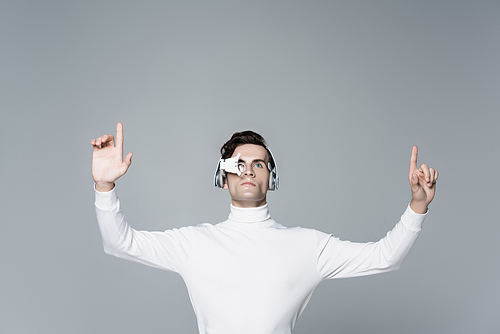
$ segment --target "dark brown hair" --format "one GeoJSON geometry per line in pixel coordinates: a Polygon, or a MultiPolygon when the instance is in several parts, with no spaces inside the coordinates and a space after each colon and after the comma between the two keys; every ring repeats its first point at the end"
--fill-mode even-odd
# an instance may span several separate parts
{"type": "Polygon", "coordinates": [[[268,154],[269,160],[272,170],[275,166],[275,164],[272,156],[267,148],[267,144],[264,138],[259,134],[250,130],[246,130],[248,131],[235,132],[229,140],[222,146],[220,150],[222,158],[225,159],[230,158],[233,154],[235,149],[239,146],[246,144],[252,144],[261,146],[265,148],[268,154]]]}

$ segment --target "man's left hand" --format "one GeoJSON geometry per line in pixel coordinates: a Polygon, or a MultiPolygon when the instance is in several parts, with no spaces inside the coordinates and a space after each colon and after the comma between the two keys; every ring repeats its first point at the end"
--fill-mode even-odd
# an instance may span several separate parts
{"type": "Polygon", "coordinates": [[[412,199],[410,206],[414,212],[422,214],[427,212],[428,205],[431,203],[435,195],[436,183],[439,174],[438,170],[431,168],[426,164],[423,164],[417,169],[417,158],[418,150],[417,146],[413,146],[410,160],[409,175],[409,179],[412,195],[412,199]]]}

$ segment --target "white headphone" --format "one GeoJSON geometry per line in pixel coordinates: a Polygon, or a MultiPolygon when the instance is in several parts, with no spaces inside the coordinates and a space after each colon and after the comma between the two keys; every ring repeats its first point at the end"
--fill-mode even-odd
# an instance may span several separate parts
{"type": "MultiPolygon", "coordinates": [[[[218,162],[214,177],[214,183],[215,187],[219,188],[223,188],[225,182],[226,176],[226,171],[229,172],[240,174],[238,170],[238,162],[240,155],[239,153],[236,157],[232,158],[224,159],[220,158],[218,162]]],[[[279,184],[279,179],[277,165],[271,150],[266,148],[270,155],[274,163],[274,168],[272,168],[270,161],[268,164],[268,170],[270,171],[269,180],[269,190],[272,191],[278,190],[279,184]]]]}

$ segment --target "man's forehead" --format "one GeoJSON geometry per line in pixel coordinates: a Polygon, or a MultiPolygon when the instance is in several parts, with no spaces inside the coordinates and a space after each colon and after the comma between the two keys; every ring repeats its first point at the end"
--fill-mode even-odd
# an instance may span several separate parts
{"type": "Polygon", "coordinates": [[[241,154],[240,160],[244,160],[259,160],[258,159],[266,161],[267,159],[267,151],[263,146],[252,144],[246,144],[236,147],[232,155],[233,158],[239,154],[241,154]]]}

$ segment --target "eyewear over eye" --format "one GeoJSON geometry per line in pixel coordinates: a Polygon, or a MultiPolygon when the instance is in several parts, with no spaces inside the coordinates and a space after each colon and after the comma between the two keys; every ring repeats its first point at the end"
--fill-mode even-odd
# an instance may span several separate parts
{"type": "MultiPolygon", "coordinates": [[[[225,159],[220,159],[219,161],[218,170],[221,170],[225,172],[234,173],[240,176],[247,169],[246,165],[243,161],[239,159],[241,155],[239,152],[236,157],[225,159]]],[[[260,160],[257,160],[252,162],[252,168],[265,168],[266,165],[264,161],[260,160]]],[[[272,171],[272,167],[270,163],[267,163],[267,167],[270,172],[272,171]]]]}
{"type": "MultiPolygon", "coordinates": [[[[261,161],[256,161],[251,164],[252,169],[260,169],[265,168],[265,163],[261,161]]],[[[247,169],[247,167],[245,163],[243,162],[238,162],[238,163],[237,167],[240,173],[244,173],[247,169]]]]}

